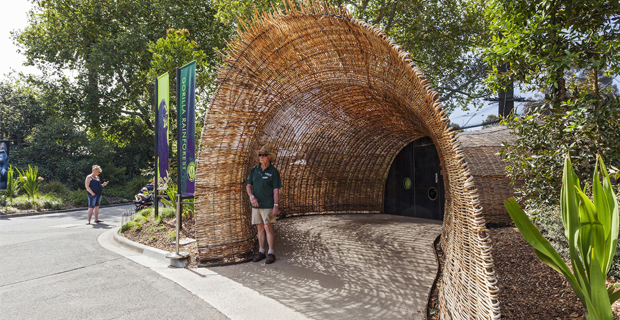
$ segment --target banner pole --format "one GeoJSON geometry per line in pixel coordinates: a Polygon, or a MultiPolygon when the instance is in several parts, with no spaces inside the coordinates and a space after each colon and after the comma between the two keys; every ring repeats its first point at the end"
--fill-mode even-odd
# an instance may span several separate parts
{"type": "Polygon", "coordinates": [[[181,212],[182,204],[182,197],[179,193],[177,196],[177,215],[178,217],[176,223],[176,255],[180,257],[179,250],[179,237],[181,220],[182,214],[179,212],[181,212]]]}
{"type": "MultiPolygon", "coordinates": [[[[177,206],[179,209],[177,216],[177,220],[180,224],[181,215],[181,211],[183,208],[181,201],[182,190],[181,179],[181,148],[182,144],[181,133],[182,128],[181,119],[181,111],[180,107],[182,103],[181,102],[180,87],[181,89],[181,69],[177,67],[176,72],[176,78],[177,118],[177,192],[179,203],[177,206]]],[[[180,225],[179,229],[183,227],[180,225]]]]}
{"type": "Polygon", "coordinates": [[[155,103],[154,107],[155,119],[155,144],[154,148],[155,152],[155,164],[154,187],[154,215],[157,219],[158,215],[158,206],[159,208],[158,201],[159,197],[158,192],[158,178],[159,174],[158,153],[159,127],[158,128],[159,123],[158,90],[158,80],[156,76],[154,83],[154,99],[155,103]]]}
{"type": "Polygon", "coordinates": [[[177,124],[177,183],[177,206],[176,215],[177,219],[176,224],[176,252],[167,254],[166,257],[172,260],[177,260],[186,259],[190,254],[186,252],[179,252],[179,234],[181,223],[182,198],[181,193],[181,181],[180,174],[181,176],[180,155],[181,148],[180,121],[180,104],[181,106],[180,99],[179,91],[180,85],[180,68],[176,68],[176,84],[177,124]]]}

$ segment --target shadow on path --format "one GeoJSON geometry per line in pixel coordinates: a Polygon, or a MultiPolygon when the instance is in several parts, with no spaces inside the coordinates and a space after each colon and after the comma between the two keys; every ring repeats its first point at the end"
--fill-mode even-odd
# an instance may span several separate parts
{"type": "Polygon", "coordinates": [[[430,289],[437,271],[437,265],[432,244],[441,231],[441,221],[437,221],[379,214],[357,214],[353,215],[310,216],[279,220],[275,225],[276,235],[275,252],[278,260],[273,265],[265,265],[264,260],[260,262],[212,268],[216,272],[260,292],[309,317],[320,319],[425,319],[426,306],[430,289]]]}

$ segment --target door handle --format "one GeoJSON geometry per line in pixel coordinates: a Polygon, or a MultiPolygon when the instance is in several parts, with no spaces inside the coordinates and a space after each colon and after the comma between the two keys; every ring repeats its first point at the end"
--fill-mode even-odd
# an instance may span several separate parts
{"type": "Polygon", "coordinates": [[[438,173],[435,173],[435,183],[438,183],[438,173]]]}

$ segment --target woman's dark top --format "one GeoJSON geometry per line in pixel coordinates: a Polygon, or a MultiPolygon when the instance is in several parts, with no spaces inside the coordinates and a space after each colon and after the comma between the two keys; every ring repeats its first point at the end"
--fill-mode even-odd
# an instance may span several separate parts
{"type": "Polygon", "coordinates": [[[97,180],[93,177],[91,177],[91,180],[89,184],[90,189],[96,194],[94,195],[102,195],[102,188],[103,190],[102,184],[100,180],[97,180]]]}

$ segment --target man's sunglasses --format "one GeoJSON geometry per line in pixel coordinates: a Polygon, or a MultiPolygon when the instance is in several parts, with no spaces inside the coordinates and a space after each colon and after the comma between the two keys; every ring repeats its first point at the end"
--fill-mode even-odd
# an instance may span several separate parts
{"type": "Polygon", "coordinates": [[[270,154],[259,154],[259,157],[266,157],[270,154]]]}

